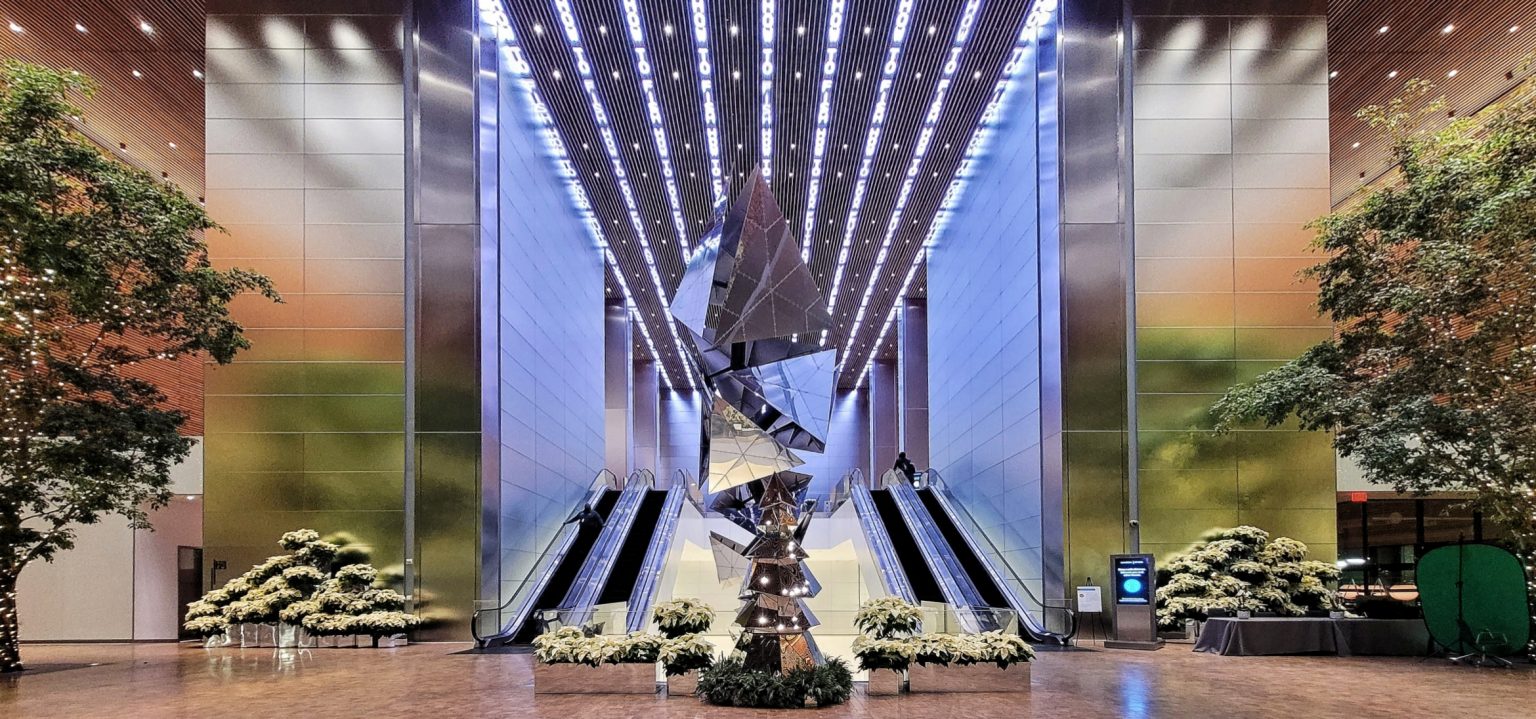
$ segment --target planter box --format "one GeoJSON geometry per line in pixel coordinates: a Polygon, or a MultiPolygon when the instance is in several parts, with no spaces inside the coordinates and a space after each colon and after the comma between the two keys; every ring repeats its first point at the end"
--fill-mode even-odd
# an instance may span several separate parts
{"type": "Polygon", "coordinates": [[[399,635],[380,637],[378,643],[378,648],[394,648],[408,646],[408,637],[404,634],[397,634],[399,635]]]}
{"type": "Polygon", "coordinates": [[[351,648],[357,646],[355,635],[327,635],[315,637],[315,646],[318,648],[351,648]]]}
{"type": "Polygon", "coordinates": [[[308,648],[314,645],[314,639],[302,626],[284,623],[280,623],[276,630],[276,645],[280,648],[308,648]]]}
{"type": "Polygon", "coordinates": [[[270,624],[240,623],[242,624],[232,625],[231,629],[238,627],[236,634],[239,639],[240,648],[262,648],[278,646],[276,625],[270,624]]]}
{"type": "Polygon", "coordinates": [[[666,677],[666,688],[668,697],[691,697],[696,694],[698,683],[698,671],[691,671],[682,675],[666,677]]]}
{"type": "Polygon", "coordinates": [[[633,663],[609,664],[593,667],[582,664],[546,664],[535,660],[534,665],[534,694],[653,694],[657,692],[656,670],[657,665],[653,663],[633,663]]]}
{"type": "Polygon", "coordinates": [[[870,696],[889,696],[898,695],[905,689],[906,679],[903,672],[892,669],[875,669],[869,671],[869,677],[865,693],[870,696]]]}
{"type": "Polygon", "coordinates": [[[1011,664],[1007,669],[1001,669],[992,663],[960,666],[946,666],[913,664],[909,669],[909,691],[914,693],[991,692],[1028,692],[1030,688],[1030,663],[1011,664]]]}

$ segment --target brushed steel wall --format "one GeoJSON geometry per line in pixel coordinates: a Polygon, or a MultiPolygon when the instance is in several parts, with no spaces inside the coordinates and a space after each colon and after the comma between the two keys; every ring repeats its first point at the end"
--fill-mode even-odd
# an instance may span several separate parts
{"type": "Polygon", "coordinates": [[[1334,557],[1336,540],[1334,457],[1327,434],[1252,428],[1221,436],[1214,434],[1208,408],[1231,385],[1277,365],[1331,334],[1330,323],[1315,313],[1315,285],[1297,280],[1296,273],[1319,259],[1306,251],[1311,234],[1302,225],[1329,211],[1327,19],[1325,2],[1137,2],[1134,7],[1134,159],[1137,428],[1141,446],[1139,478],[1143,549],[1164,555],[1181,550],[1209,529],[1248,524],[1305,541],[1322,560],[1334,557]]]}
{"type": "Polygon", "coordinates": [[[605,385],[605,467],[619,476],[624,476],[635,467],[631,413],[633,385],[633,351],[632,324],[623,300],[607,300],[605,307],[604,381],[605,385]]]}
{"type": "Polygon", "coordinates": [[[229,366],[209,368],[206,387],[205,542],[208,561],[225,560],[233,572],[275,553],[278,534],[299,527],[345,532],[371,549],[374,563],[388,571],[403,572],[405,459],[404,140],[400,3],[211,0],[208,4],[206,91],[208,210],[229,232],[209,238],[216,265],[250,267],[271,276],[286,300],[277,306],[257,297],[236,298],[233,313],[246,327],[254,348],[229,366]]]}
{"type": "Polygon", "coordinates": [[[904,298],[897,325],[899,398],[899,445],[916,467],[925,468],[930,467],[929,438],[929,419],[927,298],[904,298]]]}
{"type": "Polygon", "coordinates": [[[869,465],[878,474],[893,467],[898,451],[904,451],[899,445],[900,437],[899,430],[901,406],[899,394],[898,363],[892,359],[877,359],[872,366],[868,379],[869,413],[869,438],[870,454],[869,465]]]}

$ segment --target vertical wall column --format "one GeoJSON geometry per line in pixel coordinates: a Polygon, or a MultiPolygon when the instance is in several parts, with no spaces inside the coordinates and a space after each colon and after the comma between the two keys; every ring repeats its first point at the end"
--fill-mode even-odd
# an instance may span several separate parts
{"type": "Polygon", "coordinates": [[[1060,385],[1046,402],[1060,413],[1059,457],[1065,557],[1063,583],[1054,596],[1092,576],[1105,577],[1109,555],[1135,546],[1134,530],[1128,525],[1134,510],[1129,462],[1134,452],[1129,423],[1128,370],[1128,292],[1134,280],[1131,271],[1129,147],[1125,106],[1129,96],[1125,42],[1128,16],[1122,0],[1068,0],[1063,4],[1058,63],[1060,128],[1060,227],[1056,283],[1059,300],[1060,385]]]}
{"type": "Polygon", "coordinates": [[[605,307],[604,377],[605,391],[605,467],[622,478],[635,468],[632,417],[634,367],[632,325],[624,300],[608,300],[605,307]]]}
{"type": "Polygon", "coordinates": [[[924,470],[930,466],[929,440],[928,351],[927,298],[904,298],[897,325],[899,415],[899,445],[916,467],[924,470]]]}
{"type": "Polygon", "coordinates": [[[659,375],[655,362],[650,359],[633,362],[632,425],[633,469],[649,469],[655,472],[658,466],[660,443],[660,420],[658,412],[660,399],[659,375]]]}
{"type": "Polygon", "coordinates": [[[410,215],[407,227],[410,372],[407,415],[409,458],[407,524],[414,562],[407,572],[420,594],[431,597],[432,605],[421,610],[434,619],[424,638],[461,638],[466,634],[469,611],[478,595],[479,552],[472,549],[481,541],[481,373],[478,281],[480,269],[479,198],[477,190],[476,33],[475,3],[412,1],[407,20],[408,167],[410,215]]]}
{"type": "Polygon", "coordinates": [[[1330,322],[1315,313],[1316,283],[1296,279],[1298,271],[1315,263],[1304,224],[1329,211],[1327,2],[1318,0],[1280,4],[1267,2],[1135,3],[1135,192],[1138,432],[1142,447],[1140,478],[1144,549],[1166,555],[1181,550],[1211,528],[1250,524],[1306,542],[1319,559],[1332,558],[1336,541],[1334,457],[1327,434],[1253,428],[1215,435],[1208,409],[1228,387],[1278,365],[1331,334],[1330,322]]]}
{"type": "Polygon", "coordinates": [[[343,531],[382,568],[398,569],[406,557],[403,489],[405,467],[404,146],[401,3],[330,0],[210,0],[207,5],[206,132],[207,210],[228,232],[209,234],[210,252],[214,265],[248,267],[272,277],[285,302],[277,305],[255,296],[234,299],[233,316],[246,327],[252,347],[229,366],[209,367],[206,385],[204,566],[228,562],[220,581],[275,553],[281,532],[307,526],[326,534],[343,531]]]}
{"type": "Polygon", "coordinates": [[[659,399],[658,416],[660,449],[656,469],[656,477],[664,487],[677,478],[679,469],[691,480],[699,481],[701,471],[702,405],[707,395],[699,391],[670,389],[663,392],[659,399]]]}
{"type": "Polygon", "coordinates": [[[870,458],[868,464],[876,479],[887,470],[892,468],[898,452],[900,413],[897,362],[891,359],[878,359],[872,365],[868,380],[869,412],[869,444],[870,458]]]}

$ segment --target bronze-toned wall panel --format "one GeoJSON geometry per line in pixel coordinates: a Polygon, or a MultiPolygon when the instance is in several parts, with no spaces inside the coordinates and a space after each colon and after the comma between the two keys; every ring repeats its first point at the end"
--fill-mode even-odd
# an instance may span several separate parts
{"type": "Polygon", "coordinates": [[[1297,433],[1291,426],[1245,428],[1228,435],[1215,435],[1210,407],[1229,387],[1294,356],[1332,331],[1314,309],[1316,284],[1298,279],[1299,271],[1317,262],[1305,224],[1328,210],[1327,75],[1324,17],[1263,6],[1136,3],[1135,31],[1137,94],[1138,112],[1136,155],[1137,309],[1137,397],[1143,549],[1165,555],[1183,549],[1209,530],[1247,523],[1311,543],[1316,557],[1329,560],[1333,554],[1334,458],[1328,436],[1297,433]]]}

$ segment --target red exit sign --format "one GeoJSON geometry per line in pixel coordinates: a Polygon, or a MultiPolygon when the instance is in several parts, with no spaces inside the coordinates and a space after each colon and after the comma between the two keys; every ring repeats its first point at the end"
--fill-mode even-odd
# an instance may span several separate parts
{"type": "Polygon", "coordinates": [[[1352,503],[1364,503],[1368,500],[1367,492],[1361,491],[1353,491],[1349,493],[1349,501],[1352,503]]]}

